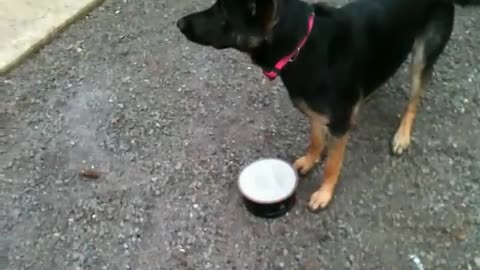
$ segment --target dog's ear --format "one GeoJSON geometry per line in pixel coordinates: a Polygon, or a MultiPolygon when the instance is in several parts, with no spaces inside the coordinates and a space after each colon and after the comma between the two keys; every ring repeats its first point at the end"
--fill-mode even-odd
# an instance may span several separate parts
{"type": "Polygon", "coordinates": [[[265,31],[268,32],[272,30],[278,21],[279,15],[279,4],[280,0],[253,0],[255,12],[253,14],[258,18],[262,25],[265,31]]]}

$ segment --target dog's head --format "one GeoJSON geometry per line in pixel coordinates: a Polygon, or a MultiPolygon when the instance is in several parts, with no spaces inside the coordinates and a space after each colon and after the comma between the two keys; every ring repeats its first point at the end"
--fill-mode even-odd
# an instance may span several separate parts
{"type": "Polygon", "coordinates": [[[268,39],[277,21],[280,0],[217,0],[212,6],[205,10],[190,14],[180,19],[177,23],[178,28],[192,42],[199,44],[213,47],[217,49],[233,48],[245,52],[251,51],[261,45],[264,41],[268,39]]]}

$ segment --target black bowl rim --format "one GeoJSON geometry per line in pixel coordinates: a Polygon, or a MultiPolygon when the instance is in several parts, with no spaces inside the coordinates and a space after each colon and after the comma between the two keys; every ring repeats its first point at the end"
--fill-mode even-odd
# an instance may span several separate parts
{"type": "Polygon", "coordinates": [[[262,158],[257,160],[256,160],[244,166],[243,166],[237,179],[237,186],[241,194],[247,199],[255,203],[264,205],[273,204],[279,203],[286,200],[292,196],[296,191],[298,185],[299,179],[299,177],[298,173],[292,165],[288,162],[282,159],[278,158],[262,158]],[[262,200],[253,199],[244,193],[240,187],[240,176],[243,171],[249,166],[257,162],[260,162],[266,160],[273,160],[271,159],[280,161],[284,163],[290,167],[293,170],[295,178],[295,183],[290,193],[276,200],[268,201],[260,201],[262,200]]]}
{"type": "Polygon", "coordinates": [[[294,192],[291,196],[280,202],[272,204],[259,204],[248,199],[244,197],[243,200],[247,211],[257,217],[270,219],[277,218],[281,217],[285,215],[293,208],[297,200],[294,192]],[[267,209],[267,208],[275,205],[279,205],[281,204],[286,207],[280,210],[272,211],[272,209],[267,209]]]}

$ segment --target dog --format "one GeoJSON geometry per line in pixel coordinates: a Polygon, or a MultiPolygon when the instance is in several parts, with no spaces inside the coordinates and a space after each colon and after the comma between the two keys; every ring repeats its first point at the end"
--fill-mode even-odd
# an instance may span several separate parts
{"type": "Polygon", "coordinates": [[[358,0],[339,7],[333,7],[323,3],[310,4],[301,0],[217,0],[209,9],[187,15],[177,21],[177,26],[183,35],[191,42],[221,50],[231,48],[247,54],[255,65],[262,69],[265,76],[271,80],[280,77],[294,106],[300,110],[308,119],[310,127],[310,141],[307,152],[294,162],[294,167],[302,174],[308,173],[320,159],[326,147],[327,151],[322,184],[311,196],[308,206],[312,210],[323,209],[331,202],[338,181],[350,132],[361,104],[366,98],[393,76],[410,55],[411,90],[409,99],[392,143],[394,154],[401,154],[406,151],[411,142],[412,129],[420,100],[431,77],[435,63],[444,50],[451,36],[454,23],[455,5],[466,6],[480,5],[480,0],[358,0]]]}

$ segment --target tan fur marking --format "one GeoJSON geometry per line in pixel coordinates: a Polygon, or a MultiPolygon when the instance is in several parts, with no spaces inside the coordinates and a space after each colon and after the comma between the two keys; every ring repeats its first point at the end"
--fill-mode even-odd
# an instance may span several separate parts
{"type": "Polygon", "coordinates": [[[294,163],[294,168],[298,170],[301,174],[305,174],[309,172],[320,159],[322,153],[325,147],[325,142],[327,138],[328,134],[328,118],[313,111],[304,103],[300,103],[297,107],[304,113],[306,114],[309,119],[310,127],[310,143],[307,151],[305,155],[297,159],[294,163]]]}
{"type": "Polygon", "coordinates": [[[324,180],[321,186],[311,197],[310,201],[309,206],[311,210],[316,210],[319,208],[325,208],[331,200],[333,196],[335,188],[337,184],[342,166],[344,158],[345,151],[348,141],[350,135],[347,134],[339,138],[334,138],[329,145],[328,154],[324,171],[324,180]]]}

